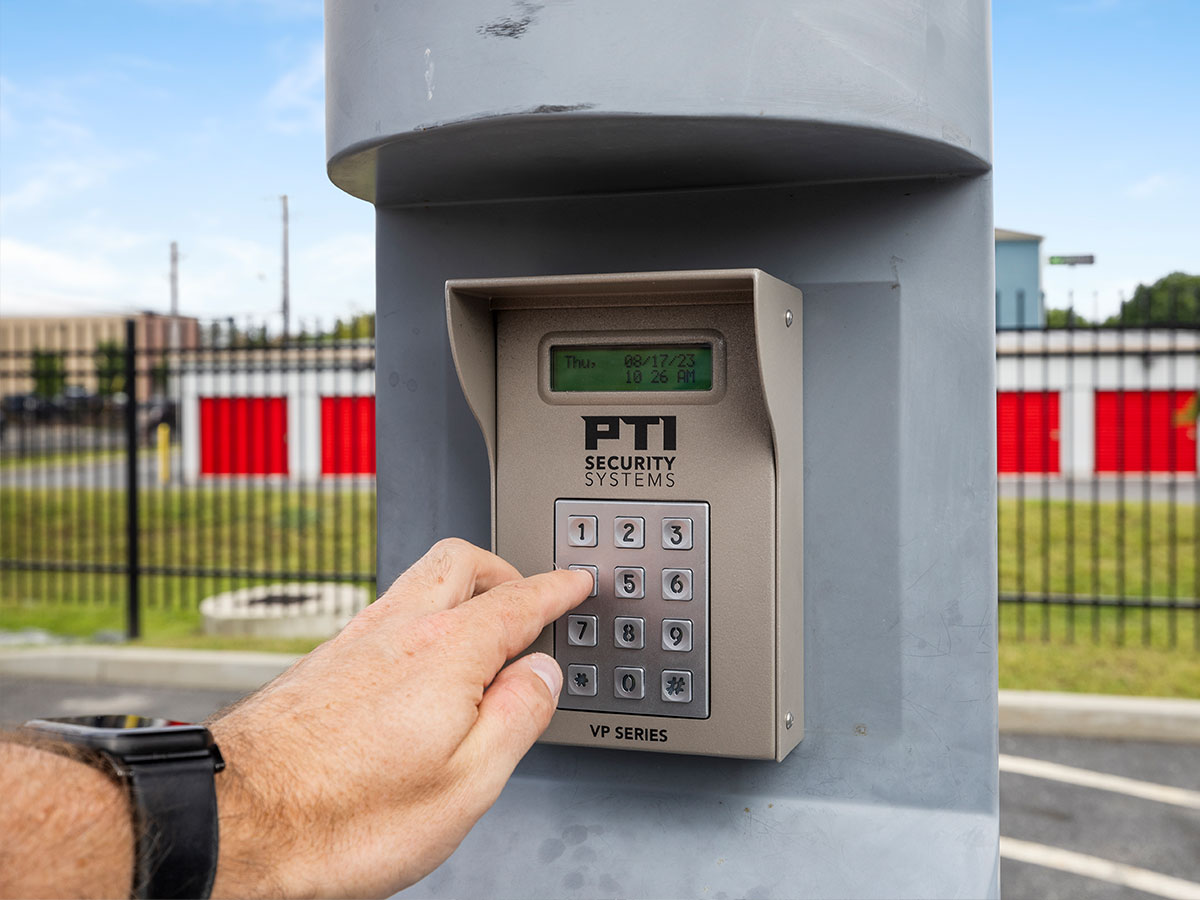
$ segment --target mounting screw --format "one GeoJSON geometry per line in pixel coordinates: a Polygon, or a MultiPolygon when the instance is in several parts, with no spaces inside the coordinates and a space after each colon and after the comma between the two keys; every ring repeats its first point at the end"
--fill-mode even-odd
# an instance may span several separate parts
{"type": "Polygon", "coordinates": [[[790,309],[785,312],[785,326],[790,327],[793,322],[793,314],[790,309]]]}
{"type": "MultiPolygon", "coordinates": [[[[789,712],[785,716],[785,728],[790,730],[793,726],[794,722],[794,718],[793,713],[789,712]]],[[[790,318],[790,311],[789,316],[790,318]]]]}

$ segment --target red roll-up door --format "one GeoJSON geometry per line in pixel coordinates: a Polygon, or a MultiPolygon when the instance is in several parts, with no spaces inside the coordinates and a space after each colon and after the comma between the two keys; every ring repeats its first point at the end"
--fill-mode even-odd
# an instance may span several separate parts
{"type": "Polygon", "coordinates": [[[322,473],[327,475],[354,474],[374,474],[376,469],[374,396],[335,396],[321,398],[322,456],[322,473]]]}
{"type": "Polygon", "coordinates": [[[1060,473],[1060,396],[1058,392],[1030,391],[1026,392],[1002,391],[997,393],[997,410],[998,472],[1003,473],[1060,473]]]}
{"type": "Polygon", "coordinates": [[[200,397],[201,475],[255,475],[288,473],[287,435],[287,402],[285,397],[200,397]]]}
{"type": "Polygon", "coordinates": [[[1196,391],[1149,390],[1145,391],[1097,391],[1095,395],[1095,449],[1096,471],[1106,473],[1195,472],[1197,459],[1196,424],[1191,414],[1196,391]]]}

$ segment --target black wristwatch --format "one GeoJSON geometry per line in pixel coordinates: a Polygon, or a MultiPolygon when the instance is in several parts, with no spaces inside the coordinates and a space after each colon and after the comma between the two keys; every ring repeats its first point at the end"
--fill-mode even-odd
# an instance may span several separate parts
{"type": "Polygon", "coordinates": [[[226,765],[209,731],[202,726],[163,719],[132,716],[84,716],[30,720],[25,728],[92,751],[96,761],[129,787],[137,846],[132,894],[133,898],[207,898],[211,894],[218,859],[218,820],[214,776],[226,765]]]}

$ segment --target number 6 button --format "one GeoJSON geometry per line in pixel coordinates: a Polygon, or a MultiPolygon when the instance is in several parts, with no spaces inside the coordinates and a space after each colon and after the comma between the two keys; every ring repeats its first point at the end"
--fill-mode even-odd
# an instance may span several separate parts
{"type": "Polygon", "coordinates": [[[662,596],[664,600],[689,601],[693,599],[692,582],[692,569],[663,569],[662,574],[662,596]]]}

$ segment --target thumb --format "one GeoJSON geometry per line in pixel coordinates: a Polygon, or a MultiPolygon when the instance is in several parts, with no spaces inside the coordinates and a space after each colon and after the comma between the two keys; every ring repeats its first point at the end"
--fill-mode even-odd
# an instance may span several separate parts
{"type": "Polygon", "coordinates": [[[475,786],[489,796],[488,805],[497,797],[520,760],[547,727],[555,710],[562,683],[562,671],[555,659],[543,653],[533,653],[515,660],[498,674],[484,694],[478,708],[478,717],[460,749],[468,751],[471,758],[482,763],[477,774],[482,776],[483,782],[475,786]]]}

